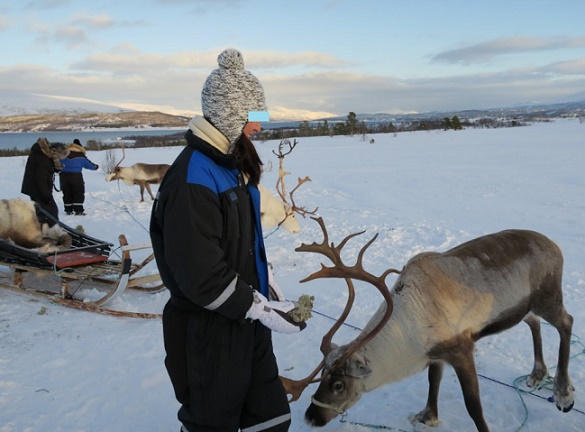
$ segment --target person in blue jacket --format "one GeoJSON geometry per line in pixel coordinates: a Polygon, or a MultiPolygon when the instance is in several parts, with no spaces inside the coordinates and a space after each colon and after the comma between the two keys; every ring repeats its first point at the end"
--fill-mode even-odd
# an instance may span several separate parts
{"type": "Polygon", "coordinates": [[[64,210],[67,215],[75,214],[76,215],[85,215],[84,205],[85,197],[85,186],[82,169],[96,170],[100,167],[89,160],[86,156],[86,150],[81,144],[79,140],[75,139],[73,143],[68,146],[69,150],[69,154],[66,158],[61,160],[63,168],[60,172],[60,184],[63,195],[64,210]]]}
{"type": "Polygon", "coordinates": [[[178,414],[182,432],[286,432],[291,424],[290,409],[273,350],[272,332],[295,333],[306,327],[304,322],[295,322],[288,314],[294,306],[293,302],[269,300],[269,276],[260,218],[260,194],[257,186],[261,175],[261,160],[245,131],[260,130],[255,114],[267,112],[263,88],[257,78],[244,68],[242,53],[229,47],[218,56],[219,67],[206,80],[201,95],[203,116],[197,115],[190,121],[185,135],[186,145],[165,175],[152,208],[150,230],[154,254],[161,278],[171,295],[163,311],[162,327],[166,354],[165,363],[176,397],[181,405],[178,414]]]}

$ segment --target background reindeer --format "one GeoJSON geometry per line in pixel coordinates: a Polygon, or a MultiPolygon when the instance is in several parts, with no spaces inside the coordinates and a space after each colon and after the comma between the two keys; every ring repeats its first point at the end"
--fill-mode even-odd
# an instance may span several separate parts
{"type": "Polygon", "coordinates": [[[22,247],[32,249],[38,248],[39,252],[46,253],[70,248],[72,243],[72,238],[57,224],[49,228],[47,223],[40,224],[36,214],[34,203],[20,198],[15,199],[4,199],[0,200],[0,238],[10,241],[22,247]]]}
{"type": "Polygon", "coordinates": [[[281,226],[291,233],[298,233],[301,229],[296,214],[306,217],[307,214],[314,215],[318,209],[311,211],[306,210],[305,207],[298,207],[294,200],[294,194],[302,184],[311,180],[308,176],[303,179],[299,178],[298,183],[291,191],[287,198],[285,181],[285,177],[289,172],[284,171],[283,165],[285,156],[291,153],[297,144],[296,140],[291,144],[289,140],[282,140],[279,145],[278,152],[272,151],[279,158],[279,173],[276,185],[276,190],[280,198],[280,200],[273,195],[261,184],[258,185],[261,195],[261,207],[262,227],[266,230],[281,226]]]}
{"type": "Polygon", "coordinates": [[[558,330],[560,337],[559,355],[553,390],[557,409],[569,412],[574,404],[574,389],[568,374],[570,341],[573,319],[564,308],[561,282],[563,262],[562,254],[556,244],[541,234],[532,231],[508,230],[475,239],[442,253],[426,252],[413,257],[400,272],[392,269],[377,277],[365,271],[362,263],[364,252],[376,237],[363,247],[354,266],[344,266],[340,256],[341,250],[349,239],[357,234],[350,235],[336,247],[329,243],[323,220],[318,218],[324,234],[324,243],[299,246],[296,250],[320,253],[331,259],[333,267],[323,267],[303,281],[327,277],[345,278],[350,291],[346,308],[339,319],[323,339],[321,349],[325,359],[306,379],[295,381],[281,377],[293,402],[310,382],[321,382],[304,417],[313,426],[322,426],[355,404],[363,393],[414,374],[428,367],[429,392],[426,407],[410,419],[433,427],[438,424],[438,392],[445,362],[453,367],[459,379],[468,413],[480,432],[490,431],[483,415],[473,354],[475,342],[482,337],[508,329],[523,320],[529,325],[532,334],[535,360],[527,385],[534,386],[546,376],[547,369],[543,359],[539,317],[543,318],[558,330]],[[352,279],[368,282],[380,290],[385,300],[360,335],[346,346],[338,347],[331,343],[332,337],[348,315],[354,300],[352,279]],[[384,281],[390,272],[401,273],[390,293],[384,281]],[[322,369],[323,373],[320,379],[313,379],[322,369]]]}
{"type": "Polygon", "coordinates": [[[125,151],[122,146],[123,153],[123,157],[108,174],[105,179],[106,181],[121,180],[128,185],[139,185],[140,187],[141,202],[144,202],[144,190],[147,190],[152,200],[155,199],[150,186],[152,184],[160,184],[163,178],[170,166],[169,164],[157,164],[135,163],[134,165],[127,167],[121,167],[120,164],[125,158],[125,151]]]}
{"type": "Polygon", "coordinates": [[[281,226],[289,232],[295,234],[301,232],[301,227],[296,217],[294,209],[287,203],[279,199],[275,196],[265,187],[261,184],[258,184],[258,188],[261,196],[261,222],[263,230],[269,230],[281,226]]]}

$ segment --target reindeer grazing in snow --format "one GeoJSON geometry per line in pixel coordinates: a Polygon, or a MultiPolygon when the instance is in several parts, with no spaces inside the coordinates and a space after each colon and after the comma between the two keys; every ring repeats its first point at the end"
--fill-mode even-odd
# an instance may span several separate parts
{"type": "Polygon", "coordinates": [[[361,233],[350,235],[336,247],[329,243],[323,220],[318,218],[325,239],[322,244],[301,245],[297,251],[322,253],[334,263],[333,267],[324,266],[303,281],[327,277],[345,278],[350,293],[345,310],[330,331],[324,336],[321,348],[325,360],[304,380],[295,381],[280,377],[293,402],[310,382],[321,382],[305,414],[306,421],[314,426],[322,426],[355,404],[363,393],[402,379],[428,368],[429,391],[426,407],[411,418],[412,423],[420,422],[432,427],[438,424],[438,392],[445,362],[453,367],[460,382],[467,411],[480,432],[489,432],[482,410],[474,358],[474,345],[478,339],[510,328],[523,320],[529,325],[532,334],[535,362],[527,384],[533,387],[547,375],[547,369],[543,358],[539,316],[556,328],[560,336],[558,361],[553,390],[557,409],[569,412],[574,404],[574,391],[568,372],[570,341],[573,319],[563,307],[562,285],[563,258],[559,247],[547,237],[533,231],[509,230],[477,238],[443,253],[425,252],[412,257],[401,271],[390,269],[378,277],[364,271],[362,261],[364,253],[376,236],[360,250],[357,263],[351,267],[344,265],[340,257],[340,251],[350,238],[361,233]],[[338,347],[331,343],[332,337],[348,315],[354,299],[353,279],[364,281],[378,288],[385,299],[360,335],[346,346],[338,347]],[[400,274],[391,291],[386,287],[385,278],[391,272],[400,274]],[[313,379],[322,370],[322,377],[313,379]]]}
{"type": "Polygon", "coordinates": [[[38,220],[33,202],[18,198],[13,199],[4,199],[0,200],[0,238],[10,241],[22,247],[32,249],[37,249],[41,253],[47,253],[71,248],[72,238],[57,224],[50,228],[47,223],[41,224],[38,220]]]}
{"type": "Polygon", "coordinates": [[[121,180],[128,185],[140,185],[141,202],[144,202],[144,190],[146,189],[152,200],[154,200],[154,196],[150,187],[151,184],[160,184],[163,178],[170,166],[169,164],[155,164],[137,163],[128,167],[121,167],[120,165],[125,157],[125,152],[122,146],[123,154],[122,159],[118,162],[110,173],[109,172],[105,179],[106,181],[121,180]]]}

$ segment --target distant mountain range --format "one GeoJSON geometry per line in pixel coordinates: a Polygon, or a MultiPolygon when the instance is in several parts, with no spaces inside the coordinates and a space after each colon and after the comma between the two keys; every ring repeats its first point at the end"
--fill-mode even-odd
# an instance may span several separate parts
{"type": "MultiPolygon", "coordinates": [[[[82,130],[100,128],[159,128],[186,127],[190,117],[162,113],[125,110],[114,106],[78,99],[52,98],[41,95],[30,95],[24,99],[19,95],[3,94],[0,103],[0,132],[32,132],[82,130]]],[[[438,111],[410,114],[393,114],[381,113],[356,115],[357,121],[368,123],[400,123],[434,119],[451,118],[456,115],[462,120],[490,118],[517,119],[527,121],[543,118],[552,118],[572,116],[585,116],[585,94],[579,94],[584,99],[552,104],[539,104],[502,108],[479,110],[447,111],[438,111]]],[[[272,122],[263,126],[266,128],[295,127],[299,126],[299,121],[272,122]]],[[[311,120],[312,125],[326,120],[330,123],[347,121],[347,114],[343,116],[311,120]]]]}
{"type": "Polygon", "coordinates": [[[170,128],[181,127],[186,128],[190,117],[178,116],[157,112],[126,111],[114,113],[71,113],[61,114],[57,113],[45,114],[33,114],[4,117],[0,119],[0,132],[52,132],[73,131],[97,129],[118,129],[141,128],[170,128]]]}
{"type": "MultiPolygon", "coordinates": [[[[483,118],[502,118],[511,119],[513,118],[527,120],[538,118],[555,118],[569,116],[585,116],[585,99],[578,101],[549,104],[542,104],[526,105],[513,107],[478,110],[444,111],[438,111],[408,114],[389,114],[385,113],[369,114],[356,114],[357,121],[372,122],[372,123],[410,121],[433,119],[441,119],[447,117],[451,118],[456,115],[462,120],[469,120],[483,118]]],[[[329,122],[342,121],[347,121],[347,115],[333,118],[314,120],[318,122],[326,120],[329,122]]]]}

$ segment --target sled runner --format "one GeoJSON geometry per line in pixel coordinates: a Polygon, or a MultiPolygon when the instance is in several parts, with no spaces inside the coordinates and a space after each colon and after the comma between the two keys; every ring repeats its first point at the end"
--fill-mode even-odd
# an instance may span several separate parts
{"type": "Polygon", "coordinates": [[[132,263],[131,252],[150,248],[151,244],[129,245],[124,235],[119,236],[119,247],[115,248],[113,244],[94,238],[76,230],[55,219],[41,209],[37,209],[42,217],[55,221],[72,239],[72,245],[69,249],[47,253],[41,253],[36,250],[22,247],[4,239],[0,239],[0,265],[9,266],[13,271],[12,275],[4,271],[0,271],[3,277],[0,281],[0,286],[11,290],[48,298],[54,302],[75,308],[113,315],[146,318],[159,318],[160,314],[120,311],[106,308],[127,289],[153,293],[164,289],[158,274],[138,275],[154,258],[153,252],[138,264],[132,263]],[[101,297],[94,300],[75,299],[70,287],[74,283],[78,286],[86,285],[96,289],[91,291],[100,293],[101,297]],[[12,276],[12,283],[4,282],[12,276]],[[38,278],[29,278],[28,274],[32,274],[38,278]],[[51,287],[51,282],[58,287],[51,287]]]}

